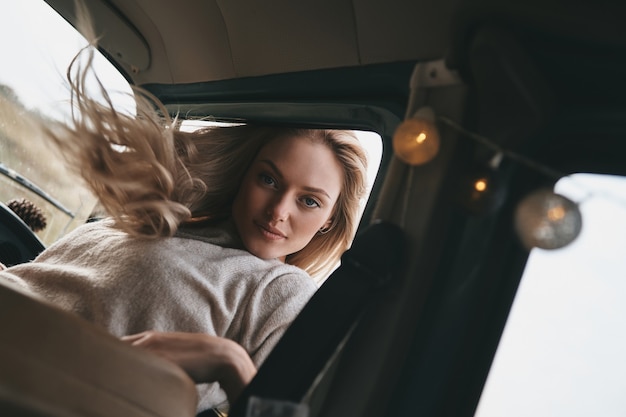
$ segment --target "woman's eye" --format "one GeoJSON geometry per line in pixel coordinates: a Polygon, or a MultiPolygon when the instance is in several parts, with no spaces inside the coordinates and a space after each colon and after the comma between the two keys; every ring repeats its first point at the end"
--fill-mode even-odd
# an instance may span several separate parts
{"type": "Polygon", "coordinates": [[[311,208],[319,207],[322,205],[315,199],[310,197],[306,197],[302,199],[305,206],[311,208]]]}
{"type": "Polygon", "coordinates": [[[266,174],[260,174],[259,177],[261,182],[265,185],[274,186],[276,183],[274,179],[270,176],[266,174]]]}

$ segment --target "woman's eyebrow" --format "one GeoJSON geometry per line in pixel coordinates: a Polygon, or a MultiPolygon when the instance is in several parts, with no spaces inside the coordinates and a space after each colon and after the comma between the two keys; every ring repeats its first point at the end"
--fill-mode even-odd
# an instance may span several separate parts
{"type": "MultiPolygon", "coordinates": [[[[270,167],[274,172],[277,177],[282,180],[284,177],[282,173],[278,168],[271,160],[264,159],[259,161],[260,162],[264,163],[270,166],[270,167]]],[[[320,193],[324,195],[329,199],[332,200],[330,196],[324,189],[313,187],[308,186],[304,186],[303,189],[310,192],[316,193],[320,193]]]]}
{"type": "Polygon", "coordinates": [[[264,163],[270,166],[270,167],[274,172],[280,179],[284,179],[284,177],[282,173],[274,163],[270,160],[269,160],[266,159],[258,161],[264,163]]]}

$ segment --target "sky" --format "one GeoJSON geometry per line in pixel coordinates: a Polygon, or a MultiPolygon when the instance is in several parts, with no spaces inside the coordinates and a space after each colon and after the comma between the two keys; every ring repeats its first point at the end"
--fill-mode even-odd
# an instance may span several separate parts
{"type": "MultiPolygon", "coordinates": [[[[626,253],[626,181],[622,178],[591,176],[580,176],[560,181],[556,191],[568,196],[579,204],[583,217],[583,232],[571,245],[555,251],[533,250],[476,415],[480,417],[563,416],[571,417],[597,415],[605,417],[623,416],[626,409],[626,381],[626,331],[626,253]]],[[[69,98],[62,81],[65,69],[73,56],[84,43],[61,17],[50,15],[50,10],[43,0],[4,1],[0,15],[0,52],[3,62],[0,68],[0,83],[9,84],[28,107],[36,107],[53,115],[60,108],[59,103],[69,98]]],[[[124,79],[110,67],[98,64],[98,74],[108,87],[117,91],[129,89],[124,79]]]]}
{"type": "MultiPolygon", "coordinates": [[[[17,93],[23,103],[28,107],[36,107],[58,117],[59,103],[69,100],[69,94],[64,82],[66,69],[77,52],[86,45],[86,41],[62,18],[55,13],[43,0],[3,1],[0,17],[0,35],[3,40],[0,44],[0,54],[3,58],[0,73],[0,83],[10,85],[17,93]]],[[[98,54],[96,60],[98,75],[111,91],[130,92],[127,81],[111,65],[104,65],[106,60],[98,54]]],[[[129,104],[122,102],[120,106],[129,104]]]]}

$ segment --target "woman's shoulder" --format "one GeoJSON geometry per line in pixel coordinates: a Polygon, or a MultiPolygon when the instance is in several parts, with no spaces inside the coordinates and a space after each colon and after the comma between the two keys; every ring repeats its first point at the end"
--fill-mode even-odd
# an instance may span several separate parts
{"type": "Polygon", "coordinates": [[[271,286],[281,286],[285,288],[299,288],[303,290],[313,289],[317,287],[309,274],[299,267],[285,263],[277,259],[263,259],[256,256],[244,249],[218,246],[211,254],[207,254],[206,260],[222,270],[224,277],[228,276],[235,281],[237,285],[246,286],[255,291],[271,286]]]}
{"type": "Polygon", "coordinates": [[[310,296],[317,290],[317,286],[315,282],[309,274],[300,268],[293,265],[283,263],[277,260],[273,260],[272,262],[266,261],[269,264],[262,278],[258,280],[256,287],[256,291],[262,291],[280,294],[284,297],[296,294],[306,297],[310,296]]]}

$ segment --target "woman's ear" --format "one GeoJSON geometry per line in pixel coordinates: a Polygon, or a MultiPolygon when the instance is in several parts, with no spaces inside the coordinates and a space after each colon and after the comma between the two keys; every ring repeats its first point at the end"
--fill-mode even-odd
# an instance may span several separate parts
{"type": "Polygon", "coordinates": [[[319,230],[318,233],[320,234],[324,234],[328,233],[331,229],[333,221],[333,217],[329,218],[319,230]]]}

